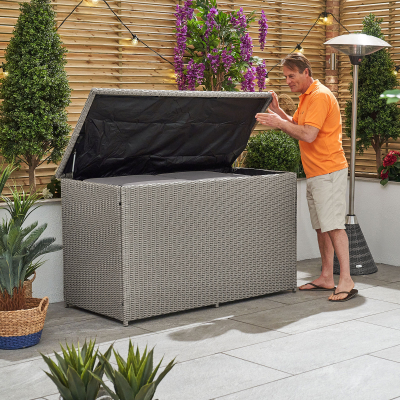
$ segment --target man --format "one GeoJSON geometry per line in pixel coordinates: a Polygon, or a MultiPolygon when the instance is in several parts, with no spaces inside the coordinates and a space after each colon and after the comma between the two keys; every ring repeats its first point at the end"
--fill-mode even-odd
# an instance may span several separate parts
{"type": "Polygon", "coordinates": [[[356,295],[358,291],[354,287],[354,283],[350,275],[349,252],[348,238],[345,229],[346,201],[345,197],[347,184],[348,166],[342,146],[342,128],[340,110],[337,100],[328,88],[312,78],[312,70],[309,60],[300,53],[292,53],[282,61],[283,71],[286,81],[292,92],[300,92],[299,105],[293,117],[286,114],[279,106],[277,95],[272,91],[273,99],[267,113],[258,113],[255,118],[262,124],[281,130],[299,141],[302,161],[307,180],[307,198],[312,225],[316,231],[322,262],[322,271],[320,276],[312,282],[301,286],[299,290],[327,290],[332,292],[329,301],[347,301],[356,295]],[[340,263],[340,277],[338,287],[334,288],[333,269],[334,250],[340,263]]]}

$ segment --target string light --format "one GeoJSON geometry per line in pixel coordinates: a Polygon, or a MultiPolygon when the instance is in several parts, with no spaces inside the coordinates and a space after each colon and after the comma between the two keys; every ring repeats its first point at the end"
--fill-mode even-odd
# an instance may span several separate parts
{"type": "Polygon", "coordinates": [[[85,0],[85,2],[88,6],[93,7],[95,7],[99,5],[99,0],[85,0]]]}
{"type": "Polygon", "coordinates": [[[303,54],[304,52],[304,48],[300,45],[302,44],[297,44],[294,50],[294,52],[295,52],[303,54]]]}
{"type": "Polygon", "coordinates": [[[4,63],[1,64],[2,78],[8,77],[7,76],[9,75],[8,71],[6,71],[4,63]]]}
{"type": "Polygon", "coordinates": [[[397,77],[399,70],[400,72],[400,65],[396,65],[398,66],[395,66],[395,70],[393,71],[394,75],[396,75],[397,77]]]}
{"type": "Polygon", "coordinates": [[[326,12],[322,12],[318,18],[317,24],[322,25],[331,25],[333,22],[333,14],[325,11],[326,12]]]}
{"type": "Polygon", "coordinates": [[[164,57],[155,50],[149,46],[144,42],[138,38],[136,34],[132,33],[130,29],[125,24],[121,19],[115,12],[111,7],[106,0],[81,0],[73,9],[61,23],[57,28],[56,31],[58,31],[64,23],[81,4],[85,1],[87,4],[91,5],[96,5],[102,1],[105,3],[110,10],[120,22],[129,32],[132,36],[132,39],[130,40],[132,45],[135,46],[140,42],[141,43],[156,54],[165,61],[174,66],[174,64],[170,61],[164,57]]]}

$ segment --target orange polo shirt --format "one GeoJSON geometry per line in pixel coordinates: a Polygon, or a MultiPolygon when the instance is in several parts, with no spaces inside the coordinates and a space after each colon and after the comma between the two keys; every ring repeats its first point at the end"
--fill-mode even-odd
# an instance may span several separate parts
{"type": "Polygon", "coordinates": [[[342,145],[342,123],[340,111],[338,103],[335,97],[330,90],[319,82],[319,80],[315,80],[310,86],[304,94],[300,95],[298,108],[293,116],[293,120],[299,125],[310,125],[320,129],[316,139],[311,143],[299,140],[302,161],[306,177],[309,178],[334,172],[348,167],[344,151],[342,145]]]}

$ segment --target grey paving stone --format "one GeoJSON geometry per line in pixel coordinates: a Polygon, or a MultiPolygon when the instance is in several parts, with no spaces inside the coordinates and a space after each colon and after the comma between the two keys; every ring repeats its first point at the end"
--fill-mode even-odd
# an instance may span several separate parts
{"type": "Polygon", "coordinates": [[[367,275],[362,275],[364,278],[369,279],[374,279],[383,281],[388,282],[396,282],[400,281],[400,267],[393,266],[385,264],[377,263],[378,270],[376,273],[367,275]]]}
{"type": "MultiPolygon", "coordinates": [[[[286,336],[286,334],[227,319],[222,319],[189,327],[179,328],[159,333],[133,337],[132,343],[143,351],[147,345],[149,349],[155,347],[155,362],[158,363],[164,355],[164,366],[172,359],[176,357],[176,362],[181,362],[218,353],[224,351],[271,340],[286,336]]],[[[129,338],[115,342],[114,347],[126,360],[128,349],[129,338]]],[[[108,344],[100,345],[100,349],[103,353],[108,348],[108,344]]]]}
{"type": "Polygon", "coordinates": [[[24,363],[20,363],[6,367],[1,368],[0,391],[0,399],[9,400],[29,400],[44,397],[47,395],[56,393],[57,390],[54,384],[45,374],[42,370],[47,370],[47,366],[43,360],[37,359],[38,360],[29,361],[24,363]]]}
{"type": "Polygon", "coordinates": [[[364,400],[387,400],[392,399],[400,394],[400,387],[398,383],[398,378],[400,374],[400,365],[386,360],[382,360],[369,356],[362,356],[357,358],[332,365],[323,368],[287,378],[230,395],[220,397],[214,400],[303,400],[334,400],[341,399],[364,400]]]}
{"type": "Polygon", "coordinates": [[[400,330],[400,309],[390,311],[386,312],[377,314],[362,318],[359,319],[360,321],[369,323],[377,325],[391,328],[395,329],[400,330]]]}
{"type": "Polygon", "coordinates": [[[222,354],[218,354],[178,364],[168,373],[157,389],[155,398],[162,400],[207,400],[240,390],[287,377],[289,375],[282,372],[222,354]]]}
{"type": "Polygon", "coordinates": [[[93,313],[78,308],[72,307],[65,308],[64,302],[58,302],[56,303],[51,303],[49,306],[46,317],[45,326],[48,327],[65,324],[77,322],[82,320],[93,319],[99,318],[99,316],[93,313]]]}
{"type": "Polygon", "coordinates": [[[376,352],[371,353],[370,355],[385,359],[396,362],[400,363],[400,344],[399,346],[395,346],[376,352]]]}
{"type": "Polygon", "coordinates": [[[374,299],[380,300],[388,302],[400,304],[400,282],[395,283],[386,283],[383,285],[363,290],[362,295],[369,298],[374,299]]]}
{"type": "Polygon", "coordinates": [[[0,350],[0,359],[9,362],[16,362],[40,356],[39,352],[46,354],[50,354],[60,349],[59,343],[71,342],[75,343],[79,342],[82,343],[87,339],[96,339],[98,344],[108,341],[131,336],[135,336],[139,334],[148,333],[147,331],[131,325],[125,328],[121,322],[98,316],[94,319],[82,320],[75,322],[71,322],[67,324],[55,325],[44,328],[41,340],[38,345],[24,349],[13,351],[0,350]]]}
{"type": "Polygon", "coordinates": [[[245,360],[253,362],[292,374],[297,374],[370,353],[400,344],[400,332],[395,330],[355,321],[350,321],[282,338],[226,352],[225,353],[245,360]]]}
{"type": "Polygon", "coordinates": [[[283,304],[277,301],[269,300],[270,294],[262,297],[221,304],[219,308],[210,307],[186,311],[135,322],[131,322],[132,325],[146,330],[155,332],[167,329],[188,325],[195,323],[207,322],[215,319],[234,316],[250,314],[262,310],[274,309],[283,306],[283,304]]]}
{"type": "MultiPolygon", "coordinates": [[[[279,309],[279,313],[272,310],[266,310],[243,316],[233,317],[233,319],[239,321],[291,334],[302,332],[366,316],[399,308],[399,305],[376,300],[368,298],[359,295],[350,301],[338,303],[334,303],[330,302],[326,299],[319,299],[285,306],[279,309]]],[[[366,289],[363,293],[374,289],[366,289]]]]}

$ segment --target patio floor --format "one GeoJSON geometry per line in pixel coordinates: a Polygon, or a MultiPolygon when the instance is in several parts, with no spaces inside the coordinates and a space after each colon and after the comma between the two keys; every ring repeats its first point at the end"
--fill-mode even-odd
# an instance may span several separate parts
{"type": "MultiPolygon", "coordinates": [[[[0,400],[30,400],[37,399],[58,400],[57,389],[41,369],[47,369],[38,352],[49,354],[59,348],[58,342],[83,342],[85,338],[95,338],[103,351],[113,340],[117,350],[125,357],[129,338],[142,347],[156,345],[155,362],[165,355],[164,364],[176,356],[178,363],[158,387],[155,398],[162,400],[243,400],[336,399],[341,398],[381,400],[400,399],[400,267],[378,264],[379,271],[373,275],[354,277],[359,295],[351,301],[335,304],[327,301],[330,292],[286,292],[222,305],[218,308],[211,307],[135,322],[124,328],[121,323],[74,308],[65,309],[62,303],[50,304],[41,343],[31,348],[14,351],[0,351],[0,400]]],[[[298,261],[298,285],[305,283],[320,275],[320,259],[298,261]]]]}

